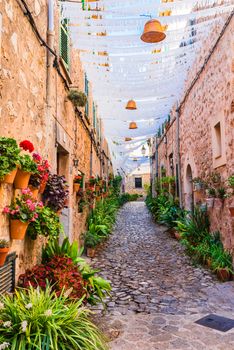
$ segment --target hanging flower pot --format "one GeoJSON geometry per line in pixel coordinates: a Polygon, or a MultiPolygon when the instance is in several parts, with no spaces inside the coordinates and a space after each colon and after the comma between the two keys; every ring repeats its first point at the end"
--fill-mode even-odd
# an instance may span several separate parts
{"type": "Polygon", "coordinates": [[[9,174],[6,174],[1,182],[9,184],[13,184],[17,171],[17,168],[13,169],[9,174]]]}
{"type": "Polygon", "coordinates": [[[74,192],[78,192],[80,188],[80,184],[78,183],[74,183],[73,186],[73,190],[74,192]]]}
{"type": "Polygon", "coordinates": [[[130,122],[129,127],[129,129],[137,129],[138,128],[136,122],[130,122]]]}
{"type": "Polygon", "coordinates": [[[44,193],[46,186],[47,182],[42,182],[40,185],[39,189],[39,193],[42,194],[44,193]]]}
{"type": "Polygon", "coordinates": [[[4,265],[6,258],[10,248],[9,247],[9,242],[5,240],[0,240],[0,267],[4,265]]]}
{"type": "Polygon", "coordinates": [[[28,186],[29,181],[31,173],[23,171],[19,169],[18,169],[16,174],[14,182],[14,186],[16,189],[20,189],[27,188],[28,186]]]}
{"type": "Polygon", "coordinates": [[[29,188],[31,191],[32,197],[36,199],[38,198],[39,190],[39,188],[36,188],[30,185],[29,184],[29,188]]]}
{"type": "Polygon", "coordinates": [[[11,219],[10,222],[10,233],[11,239],[22,240],[24,239],[29,222],[23,222],[19,220],[11,219]]]}

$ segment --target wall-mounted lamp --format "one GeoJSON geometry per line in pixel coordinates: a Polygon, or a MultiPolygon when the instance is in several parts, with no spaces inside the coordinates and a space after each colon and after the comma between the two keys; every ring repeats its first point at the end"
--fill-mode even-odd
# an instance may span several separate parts
{"type": "Polygon", "coordinates": [[[144,157],[146,153],[146,149],[144,145],[143,145],[141,149],[141,152],[144,157]]]}
{"type": "Polygon", "coordinates": [[[73,159],[73,166],[77,168],[79,163],[79,160],[77,159],[73,159]]]}

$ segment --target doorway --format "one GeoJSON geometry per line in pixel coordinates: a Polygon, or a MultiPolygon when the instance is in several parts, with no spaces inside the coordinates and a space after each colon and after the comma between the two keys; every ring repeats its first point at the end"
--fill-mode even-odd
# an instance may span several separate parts
{"type": "Polygon", "coordinates": [[[192,181],[193,177],[192,170],[190,164],[187,165],[185,180],[185,208],[190,211],[193,211],[194,207],[194,200],[193,187],[193,183],[192,181]]]}

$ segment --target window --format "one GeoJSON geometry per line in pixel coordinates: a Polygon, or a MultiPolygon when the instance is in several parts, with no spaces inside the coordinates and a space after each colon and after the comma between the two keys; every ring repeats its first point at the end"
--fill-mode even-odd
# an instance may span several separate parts
{"type": "Polygon", "coordinates": [[[216,159],[220,157],[221,157],[222,153],[222,149],[221,134],[221,126],[219,121],[214,127],[214,134],[215,138],[214,143],[214,156],[216,159]]]}
{"type": "Polygon", "coordinates": [[[89,82],[87,78],[87,76],[85,73],[85,93],[87,97],[87,102],[85,108],[85,114],[88,118],[89,114],[89,102],[88,98],[89,94],[89,82]]]}
{"type": "Polygon", "coordinates": [[[69,26],[69,19],[65,18],[61,20],[60,27],[60,57],[61,57],[65,67],[66,68],[68,72],[70,68],[70,45],[69,26]]]}
{"type": "Polygon", "coordinates": [[[136,179],[135,177],[135,188],[142,188],[142,178],[141,177],[137,177],[136,179]]]}

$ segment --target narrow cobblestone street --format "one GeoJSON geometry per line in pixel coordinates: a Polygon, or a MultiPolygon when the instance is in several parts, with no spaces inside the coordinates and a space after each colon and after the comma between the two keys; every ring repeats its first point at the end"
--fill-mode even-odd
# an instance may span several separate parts
{"type": "Polygon", "coordinates": [[[92,265],[101,270],[102,276],[110,280],[113,288],[111,297],[107,302],[107,310],[97,309],[96,313],[104,315],[103,327],[112,338],[117,338],[112,341],[112,350],[127,350],[132,348],[145,350],[156,349],[234,349],[234,330],[224,333],[194,324],[194,322],[203,316],[213,313],[223,316],[233,317],[234,303],[233,296],[234,291],[233,282],[221,283],[206,269],[192,265],[190,258],[185,255],[183,248],[179,242],[173,239],[163,226],[156,225],[143,202],[132,202],[127,204],[120,210],[113,235],[100,249],[92,265]]]}

